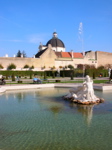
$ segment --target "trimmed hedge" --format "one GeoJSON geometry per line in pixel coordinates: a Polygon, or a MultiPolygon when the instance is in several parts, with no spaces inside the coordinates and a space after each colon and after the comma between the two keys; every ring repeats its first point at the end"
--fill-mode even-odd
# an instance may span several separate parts
{"type": "Polygon", "coordinates": [[[29,78],[32,78],[33,75],[43,76],[44,74],[44,72],[38,71],[30,71],[32,70],[24,71],[17,71],[8,70],[4,71],[0,71],[0,74],[7,77],[5,78],[9,78],[8,77],[13,75],[14,74],[16,76],[29,76],[29,78]]]}
{"type": "Polygon", "coordinates": [[[89,75],[91,77],[96,78],[94,77],[99,77],[101,73],[102,77],[108,77],[108,70],[104,69],[86,69],[85,71],[85,75],[89,75]]]}
{"type": "Polygon", "coordinates": [[[71,70],[62,70],[60,71],[60,75],[62,78],[64,74],[64,77],[71,77],[71,73],[73,77],[82,77],[83,75],[83,70],[75,69],[71,70]]]}
{"type": "MultiPolygon", "coordinates": [[[[101,73],[103,77],[108,77],[108,70],[104,69],[85,69],[84,73],[83,70],[79,69],[75,69],[71,70],[60,70],[60,77],[71,77],[71,73],[73,77],[83,77],[84,74],[84,76],[89,75],[91,77],[96,78],[94,77],[99,77],[99,76],[101,73]]],[[[19,77],[24,76],[22,77],[27,76],[29,76],[29,78],[33,78],[31,77],[35,75],[40,76],[44,76],[44,78],[47,78],[47,76],[55,78],[57,76],[58,72],[54,70],[52,71],[53,70],[47,71],[34,71],[30,70],[24,71],[17,71],[7,70],[5,71],[0,71],[0,74],[4,76],[6,76],[7,80],[8,78],[8,77],[13,75],[14,74],[16,76],[21,76],[19,77]]]]}

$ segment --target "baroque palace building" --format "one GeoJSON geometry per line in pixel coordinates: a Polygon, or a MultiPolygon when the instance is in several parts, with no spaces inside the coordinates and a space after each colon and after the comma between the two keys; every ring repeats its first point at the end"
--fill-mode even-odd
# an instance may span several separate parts
{"type": "Polygon", "coordinates": [[[46,70],[48,70],[54,67],[57,70],[62,67],[62,68],[66,66],[71,65],[75,67],[73,68],[77,68],[77,65],[81,64],[94,65],[96,68],[100,66],[105,66],[111,65],[112,67],[112,53],[105,52],[99,51],[86,51],[84,56],[83,57],[83,53],[75,52],[72,50],[70,52],[66,52],[65,45],[62,40],[59,39],[57,33],[55,32],[54,31],[53,36],[46,44],[47,45],[42,45],[42,43],[40,43],[38,52],[37,53],[33,58],[14,57],[0,57],[0,64],[5,68],[2,70],[7,70],[7,67],[12,63],[16,65],[16,70],[24,70],[23,68],[25,65],[34,66],[34,69],[32,70],[42,70],[43,68],[46,70]]]}

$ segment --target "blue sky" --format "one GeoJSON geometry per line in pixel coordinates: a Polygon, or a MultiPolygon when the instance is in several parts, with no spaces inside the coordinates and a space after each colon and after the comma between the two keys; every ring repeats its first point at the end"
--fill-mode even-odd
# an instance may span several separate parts
{"type": "Polygon", "coordinates": [[[92,0],[94,1],[88,0],[55,0],[57,1],[49,0],[0,0],[0,57],[4,56],[7,54],[12,57],[17,54],[18,50],[26,52],[27,57],[31,57],[37,53],[39,44],[41,41],[44,46],[48,40],[52,38],[52,34],[55,30],[58,34],[58,38],[62,40],[64,43],[67,51],[75,50],[73,52],[79,52],[91,50],[96,51],[101,51],[112,52],[112,0],[92,0]],[[82,43],[79,37],[79,26],[81,22],[83,26],[82,30],[83,40],[83,49],[82,47],[82,43]]]}

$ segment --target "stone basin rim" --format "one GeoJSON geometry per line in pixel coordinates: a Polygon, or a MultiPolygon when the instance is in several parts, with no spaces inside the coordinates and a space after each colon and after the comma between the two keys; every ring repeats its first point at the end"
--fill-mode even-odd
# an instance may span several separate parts
{"type": "MultiPolygon", "coordinates": [[[[7,92],[5,91],[12,90],[18,90],[27,89],[31,89],[46,88],[52,88],[52,87],[56,88],[54,87],[59,88],[68,88],[77,87],[83,84],[77,83],[79,84],[76,84],[72,83],[74,84],[66,83],[68,84],[60,83],[56,83],[54,84],[44,84],[30,85],[31,84],[23,85],[16,85],[18,84],[14,85],[4,85],[0,86],[0,93],[7,92]]],[[[93,85],[94,89],[94,90],[105,91],[111,91],[112,89],[112,84],[107,84],[109,85],[105,84],[95,84],[93,85]]]]}

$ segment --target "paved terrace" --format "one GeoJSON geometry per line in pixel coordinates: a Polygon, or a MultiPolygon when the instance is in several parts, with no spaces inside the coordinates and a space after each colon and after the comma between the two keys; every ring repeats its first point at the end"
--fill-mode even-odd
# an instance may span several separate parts
{"type": "MultiPolygon", "coordinates": [[[[17,84],[3,85],[0,86],[0,93],[1,93],[11,90],[18,90],[27,89],[25,90],[30,89],[46,88],[50,88],[52,87],[56,88],[54,87],[66,88],[70,88],[80,86],[83,84],[81,83],[50,83],[52,84],[48,83],[50,84],[17,84]]],[[[94,90],[107,91],[112,91],[112,84],[94,84],[93,87],[94,85],[94,90]]]]}

